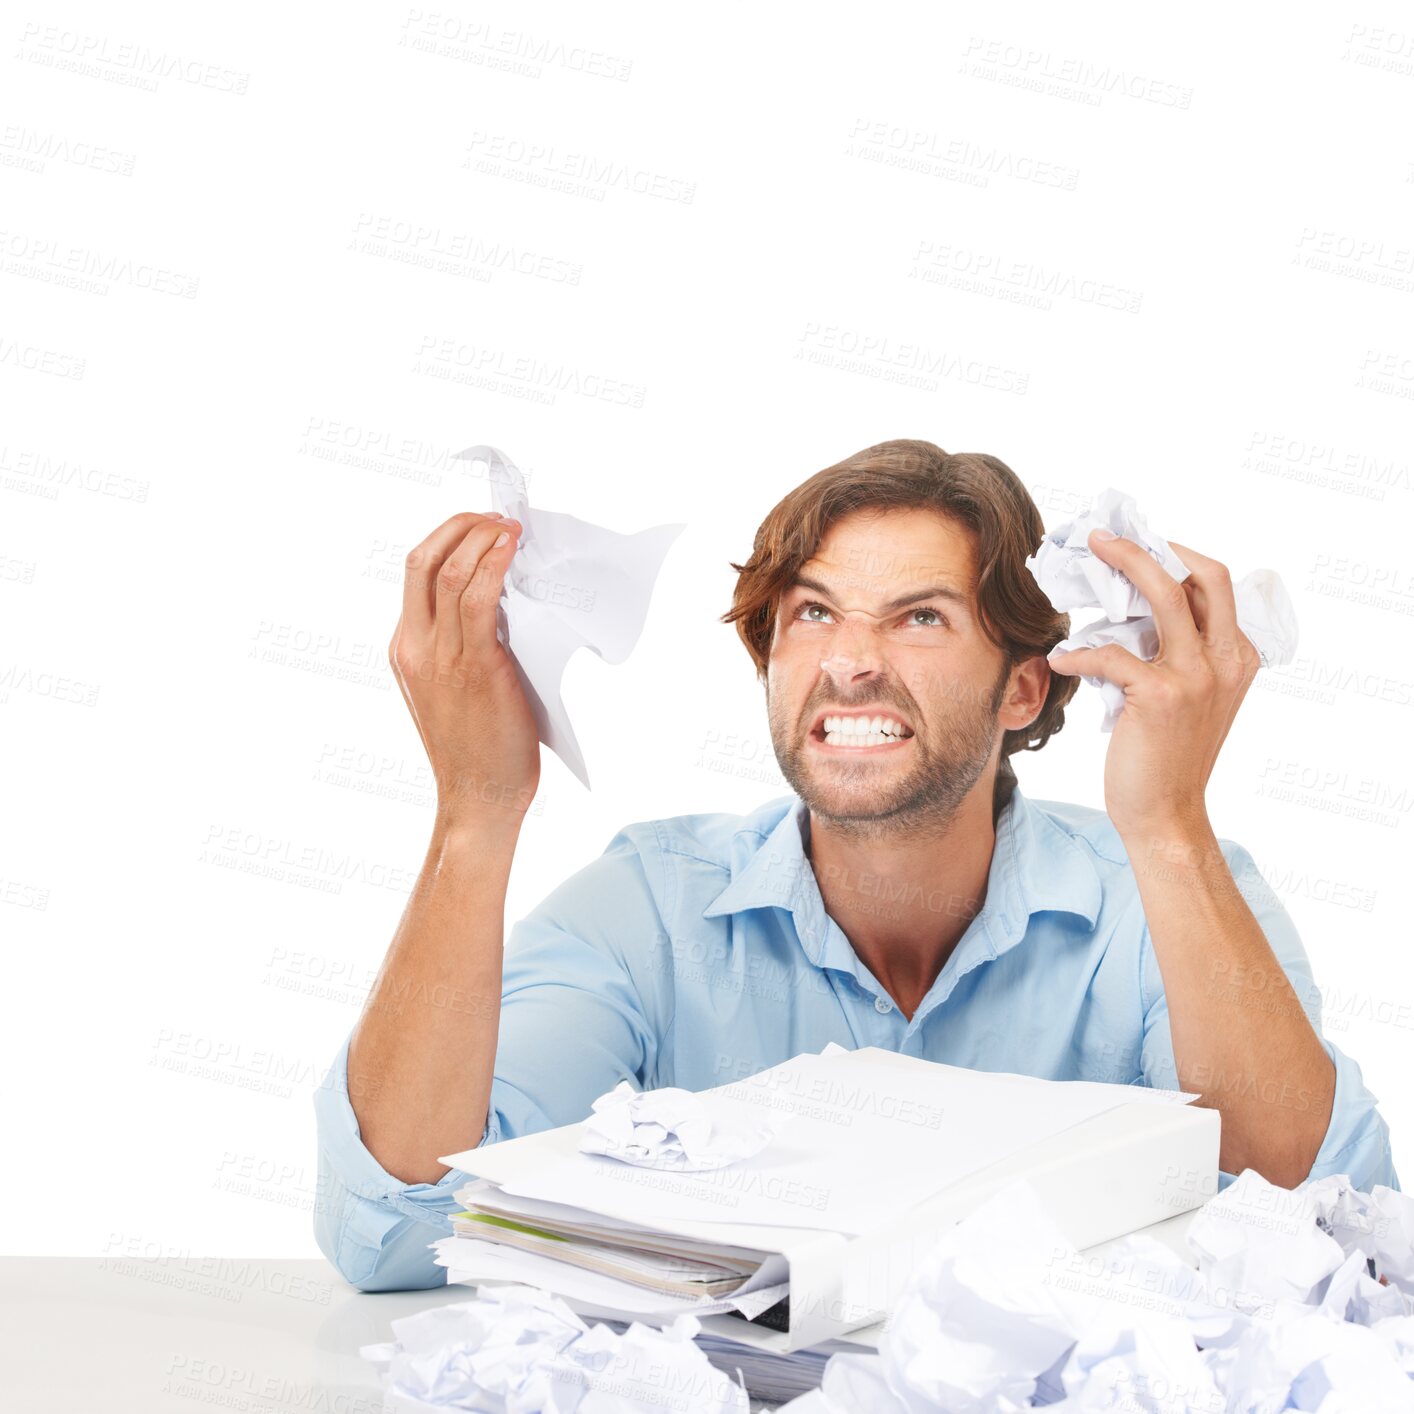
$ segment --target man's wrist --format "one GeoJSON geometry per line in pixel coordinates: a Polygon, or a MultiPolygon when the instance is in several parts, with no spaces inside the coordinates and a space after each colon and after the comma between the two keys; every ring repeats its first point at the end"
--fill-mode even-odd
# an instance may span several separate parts
{"type": "Polygon", "coordinates": [[[1147,906],[1156,896],[1154,891],[1175,887],[1200,892],[1213,900],[1242,899],[1242,891],[1210,823],[1169,817],[1125,832],[1122,838],[1134,877],[1147,906]]]}
{"type": "Polygon", "coordinates": [[[489,861],[504,857],[508,862],[517,845],[523,817],[520,813],[497,807],[478,811],[438,809],[434,820],[433,843],[441,849],[456,852],[472,851],[483,854],[489,861]]]}
{"type": "Polygon", "coordinates": [[[1180,854],[1194,858],[1211,856],[1222,857],[1215,833],[1205,810],[1187,812],[1176,810],[1154,815],[1144,820],[1116,827],[1131,860],[1163,853],[1180,854]]]}

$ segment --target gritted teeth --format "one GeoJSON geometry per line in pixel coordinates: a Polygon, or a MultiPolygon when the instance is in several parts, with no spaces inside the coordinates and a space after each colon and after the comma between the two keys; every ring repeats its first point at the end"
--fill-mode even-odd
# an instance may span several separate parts
{"type": "Polygon", "coordinates": [[[898,718],[890,714],[840,713],[826,713],[818,719],[813,733],[822,740],[827,736],[856,737],[861,739],[880,733],[888,737],[905,739],[913,735],[912,730],[898,718]]]}

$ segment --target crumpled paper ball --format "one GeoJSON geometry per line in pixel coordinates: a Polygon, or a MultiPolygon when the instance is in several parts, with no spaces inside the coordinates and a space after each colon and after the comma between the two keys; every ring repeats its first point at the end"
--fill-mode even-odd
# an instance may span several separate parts
{"type": "Polygon", "coordinates": [[[677,1171],[705,1171],[719,1169],[761,1153],[775,1135],[775,1125],[755,1112],[751,1106],[714,1095],[710,1110],[699,1094],[672,1086],[638,1093],[627,1081],[620,1081],[614,1090],[596,1099],[581,1131],[580,1152],[609,1156],[640,1167],[677,1171]]]}
{"type": "Polygon", "coordinates": [[[1132,497],[1110,487],[1097,494],[1087,512],[1047,533],[1037,551],[1024,562],[1058,611],[1100,606],[1112,623],[1148,614],[1149,602],[1127,577],[1092,554],[1087,538],[1094,529],[1106,529],[1138,543],[1179,582],[1187,578],[1189,572],[1164,539],[1149,530],[1132,497]]]}
{"type": "MultiPolygon", "coordinates": [[[[1116,643],[1147,663],[1157,655],[1160,640],[1148,600],[1126,576],[1094,555],[1088,545],[1088,535],[1101,527],[1140,544],[1176,581],[1183,582],[1190,574],[1166,540],[1149,529],[1133,498],[1113,488],[1104,488],[1084,514],[1047,533],[1036,552],[1024,562],[1057,612],[1096,607],[1105,611],[1051,650],[1068,651],[1116,643]]],[[[1299,635],[1293,603],[1280,577],[1270,569],[1256,569],[1233,584],[1237,624],[1256,649],[1263,667],[1285,664],[1294,657],[1299,635]]],[[[1111,732],[1126,703],[1123,687],[1095,676],[1082,674],[1082,681],[1100,690],[1104,709],[1101,731],[1111,732]]]]}

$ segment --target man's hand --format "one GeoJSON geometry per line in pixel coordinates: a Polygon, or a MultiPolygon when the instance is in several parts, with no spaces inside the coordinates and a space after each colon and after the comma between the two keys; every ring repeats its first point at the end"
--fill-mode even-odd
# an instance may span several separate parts
{"type": "Polygon", "coordinates": [[[1117,644],[1067,651],[1048,660],[1055,672],[1097,677],[1122,687],[1126,704],[1114,726],[1106,760],[1104,788],[1107,813],[1122,836],[1136,837],[1195,827],[1206,820],[1205,787],[1243,697],[1260,667],[1259,652],[1238,626],[1231,578],[1226,566],[1173,541],[1169,542],[1191,574],[1178,582],[1135,541],[1092,531],[1087,542],[1096,557],[1122,572],[1148,599],[1160,642],[1156,657],[1148,664],[1117,644]]]}
{"type": "Polygon", "coordinates": [[[539,786],[540,758],[537,725],[509,653],[497,638],[497,608],[507,570],[519,543],[520,523],[484,513],[461,512],[446,521],[407,556],[402,613],[388,650],[391,667],[424,743],[437,786],[439,820],[449,823],[491,822],[508,832],[517,832],[539,786]]]}

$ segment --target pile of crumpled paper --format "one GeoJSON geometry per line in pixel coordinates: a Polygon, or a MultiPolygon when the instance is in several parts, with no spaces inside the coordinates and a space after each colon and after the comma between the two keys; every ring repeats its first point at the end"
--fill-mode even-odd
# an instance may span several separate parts
{"type": "Polygon", "coordinates": [[[699,1414],[747,1414],[750,1405],[744,1388],[713,1367],[693,1341],[701,1323],[686,1314],[662,1330],[635,1322],[620,1334],[602,1322],[588,1326],[555,1296],[523,1285],[479,1288],[477,1299],[438,1307],[392,1322],[395,1342],[361,1347],[360,1355],[384,1368],[384,1408],[387,1414],[435,1414],[448,1409],[484,1414],[662,1414],[666,1408],[699,1414]]]}
{"type": "MultiPolygon", "coordinates": [[[[1028,1183],[1011,1184],[947,1233],[919,1267],[885,1327],[877,1354],[835,1354],[825,1366],[822,1387],[781,1407],[792,1414],[1005,1414],[1042,1407],[1064,1414],[1127,1411],[1149,1414],[1269,1414],[1288,1409],[1324,1414],[1387,1414],[1414,1410],[1414,1198],[1380,1185],[1367,1195],[1338,1175],[1284,1190],[1249,1169],[1196,1213],[1187,1231],[1197,1270],[1152,1236],[1134,1235],[1110,1245],[1104,1254],[1081,1255],[1049,1219],[1028,1183]]],[[[748,1396],[693,1343],[700,1322],[686,1314],[662,1330],[634,1322],[621,1333],[602,1323],[588,1325],[555,1296],[524,1286],[485,1287],[475,1300],[443,1306],[392,1322],[397,1341],[360,1350],[385,1369],[385,1408],[392,1414],[455,1409],[490,1414],[747,1414],[748,1396]]]]}
{"type": "Polygon", "coordinates": [[[794,1414],[997,1414],[1042,1407],[1068,1414],[1106,1410],[1260,1414],[1291,1409],[1330,1414],[1380,1414],[1414,1410],[1414,1199],[1381,1185],[1365,1195],[1339,1175],[1284,1190],[1248,1170],[1198,1212],[1187,1231],[1197,1271],[1154,1238],[1135,1235],[1116,1243],[1104,1257],[1082,1257],[1048,1219],[1028,1184],[1011,1185],[949,1232],[918,1270],[887,1324],[877,1355],[835,1354],[826,1367],[821,1388],[782,1407],[794,1414]]]}

